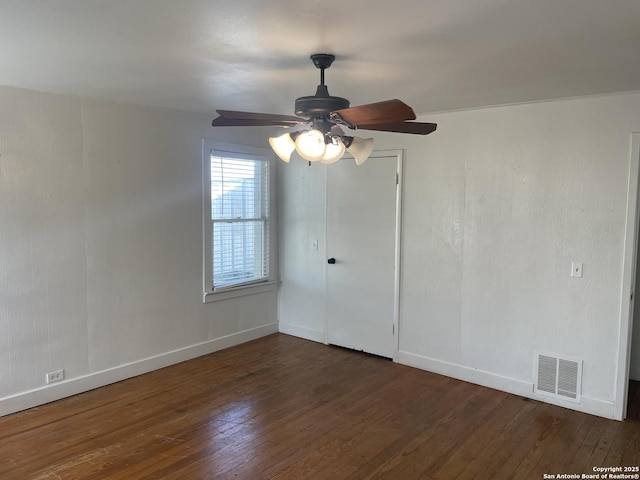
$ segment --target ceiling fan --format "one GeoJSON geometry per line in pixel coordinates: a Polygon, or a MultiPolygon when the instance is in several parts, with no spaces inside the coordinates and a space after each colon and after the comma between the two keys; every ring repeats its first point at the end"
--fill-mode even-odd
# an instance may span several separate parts
{"type": "Polygon", "coordinates": [[[329,68],[335,59],[333,54],[320,53],[311,55],[311,59],[320,72],[320,82],[314,95],[301,97],[295,100],[295,116],[224,110],[215,110],[220,115],[212,121],[212,126],[275,126],[294,129],[278,137],[270,137],[269,142],[275,153],[287,164],[294,149],[300,156],[310,162],[319,161],[326,164],[333,163],[341,158],[346,150],[354,157],[358,165],[363,164],[373,150],[373,138],[366,139],[345,135],[342,127],[356,130],[369,130],[426,135],[436,130],[438,124],[432,123],[414,122],[416,116],[412,108],[401,101],[396,99],[352,107],[347,99],[330,95],[324,81],[324,70],[329,68]]]}

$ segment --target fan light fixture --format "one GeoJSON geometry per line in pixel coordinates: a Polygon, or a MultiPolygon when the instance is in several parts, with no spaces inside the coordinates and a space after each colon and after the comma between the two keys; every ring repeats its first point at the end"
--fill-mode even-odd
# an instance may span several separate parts
{"type": "Polygon", "coordinates": [[[334,163],[341,159],[346,151],[354,157],[357,165],[362,165],[372,152],[374,142],[372,138],[364,139],[355,137],[325,134],[318,129],[312,129],[299,132],[286,133],[280,136],[269,138],[269,144],[278,157],[285,162],[289,163],[294,150],[304,159],[310,162],[320,162],[326,164],[334,163]]]}
{"type": "Polygon", "coordinates": [[[271,147],[278,157],[286,163],[290,163],[290,157],[292,153],[296,147],[294,141],[289,133],[286,133],[278,137],[269,137],[269,143],[271,147]]]}

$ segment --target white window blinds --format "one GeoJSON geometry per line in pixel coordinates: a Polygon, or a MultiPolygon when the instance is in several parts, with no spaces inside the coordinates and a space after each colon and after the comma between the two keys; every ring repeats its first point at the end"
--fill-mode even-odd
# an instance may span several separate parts
{"type": "Polygon", "coordinates": [[[212,152],[210,165],[211,181],[212,269],[214,290],[269,280],[269,162],[263,159],[235,158],[231,156],[220,156],[212,152]]]}

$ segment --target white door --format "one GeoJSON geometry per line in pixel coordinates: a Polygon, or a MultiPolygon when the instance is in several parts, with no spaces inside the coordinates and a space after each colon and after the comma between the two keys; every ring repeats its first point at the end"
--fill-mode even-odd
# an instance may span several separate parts
{"type": "Polygon", "coordinates": [[[393,358],[397,345],[396,336],[398,285],[396,263],[399,258],[396,246],[398,234],[399,198],[397,180],[401,170],[400,152],[375,152],[362,166],[356,166],[352,159],[344,159],[328,167],[327,182],[327,331],[328,343],[393,358]]]}

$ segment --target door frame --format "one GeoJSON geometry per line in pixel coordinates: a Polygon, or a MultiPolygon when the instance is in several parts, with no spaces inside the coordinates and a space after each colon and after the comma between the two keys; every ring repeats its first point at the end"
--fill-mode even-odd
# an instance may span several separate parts
{"type": "MultiPolygon", "coordinates": [[[[392,158],[396,158],[396,185],[395,232],[394,271],[393,314],[392,357],[392,361],[398,363],[399,351],[399,330],[400,298],[401,260],[402,210],[402,206],[403,166],[403,155],[404,151],[401,149],[395,149],[391,150],[374,150],[369,157],[367,161],[375,161],[375,159],[392,158]]],[[[324,344],[329,344],[329,325],[328,310],[325,305],[324,340],[324,344]]],[[[328,198],[325,202],[325,222],[328,218],[328,198]]],[[[324,245],[328,244],[327,234],[328,230],[326,223],[325,224],[325,234],[324,245]]],[[[325,175],[325,192],[328,192],[328,182],[329,176],[325,175]]],[[[325,301],[328,301],[328,284],[325,284],[325,301]]],[[[328,282],[327,265],[325,262],[325,282],[328,282]]],[[[349,159],[347,156],[343,161],[349,159]]]]}
{"type": "Polygon", "coordinates": [[[634,303],[633,294],[635,289],[636,275],[636,259],[638,244],[638,231],[640,211],[638,198],[640,177],[640,133],[633,132],[630,139],[629,170],[627,200],[627,211],[625,228],[623,262],[623,272],[621,288],[621,300],[617,360],[616,365],[614,417],[617,420],[625,420],[627,413],[627,401],[631,355],[631,350],[634,303]]]}
{"type": "Polygon", "coordinates": [[[402,258],[401,254],[402,230],[402,208],[403,164],[403,150],[392,150],[388,153],[392,153],[397,157],[396,198],[396,221],[395,244],[395,259],[394,282],[394,317],[393,321],[394,327],[393,329],[394,335],[393,355],[392,360],[397,363],[399,359],[399,339],[400,317],[400,294],[401,272],[401,266],[402,258]]]}

